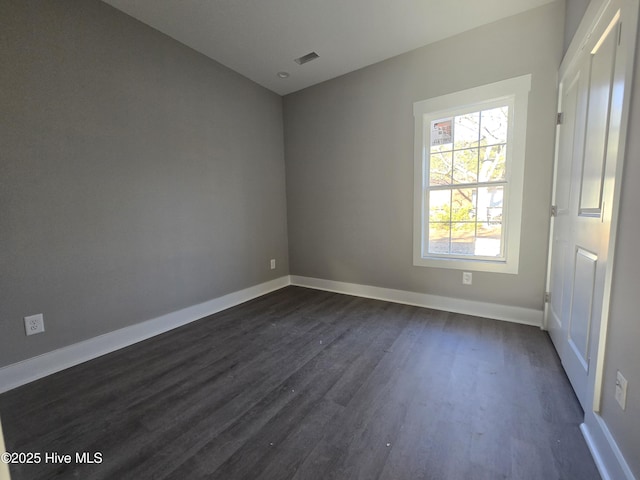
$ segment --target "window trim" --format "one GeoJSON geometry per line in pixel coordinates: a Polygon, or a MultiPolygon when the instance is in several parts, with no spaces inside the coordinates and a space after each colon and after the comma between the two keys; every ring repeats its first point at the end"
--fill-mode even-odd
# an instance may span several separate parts
{"type": "Polygon", "coordinates": [[[413,103],[415,133],[414,138],[414,219],[413,264],[417,266],[516,274],[518,274],[521,229],[528,101],[528,96],[531,86],[531,74],[525,75],[413,103]],[[431,121],[456,114],[472,108],[481,110],[483,105],[491,104],[502,99],[510,99],[510,115],[513,119],[512,127],[508,133],[508,147],[511,153],[507,157],[506,188],[503,214],[507,220],[503,246],[504,258],[500,259],[474,258],[463,258],[441,254],[423,254],[423,238],[428,221],[425,211],[426,172],[429,162],[429,134],[431,121]]]}

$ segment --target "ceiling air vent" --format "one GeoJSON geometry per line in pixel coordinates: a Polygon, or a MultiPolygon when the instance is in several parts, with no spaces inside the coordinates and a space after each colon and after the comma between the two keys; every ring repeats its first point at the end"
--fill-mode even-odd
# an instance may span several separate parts
{"type": "Polygon", "coordinates": [[[320,56],[315,52],[311,52],[294,60],[294,61],[300,65],[302,65],[318,58],[320,56]]]}

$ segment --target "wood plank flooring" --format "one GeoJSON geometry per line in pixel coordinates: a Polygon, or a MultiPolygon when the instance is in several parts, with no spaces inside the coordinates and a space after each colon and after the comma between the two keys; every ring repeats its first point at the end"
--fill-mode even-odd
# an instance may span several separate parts
{"type": "Polygon", "coordinates": [[[578,427],[583,415],[546,333],[537,328],[295,287],[289,287],[154,338],[0,395],[0,408],[8,452],[102,453],[101,464],[61,464],[11,465],[12,479],[272,479],[454,480],[463,479],[587,480],[600,478],[578,427]]]}

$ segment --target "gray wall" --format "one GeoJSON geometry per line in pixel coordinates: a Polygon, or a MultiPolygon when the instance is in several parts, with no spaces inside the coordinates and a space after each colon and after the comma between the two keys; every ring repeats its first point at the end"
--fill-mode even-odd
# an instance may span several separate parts
{"type": "Polygon", "coordinates": [[[539,8],[413,51],[285,97],[284,104],[288,214],[291,274],[539,309],[543,307],[554,142],[557,72],[562,54],[564,2],[555,2],[539,8]],[[474,272],[473,286],[462,286],[460,271],[412,266],[413,164],[413,102],[528,73],[532,74],[528,121],[522,239],[519,275],[474,272]]]}
{"type": "Polygon", "coordinates": [[[0,362],[2,366],[288,274],[286,210],[281,97],[97,0],[55,1],[0,0],[0,270],[0,362]],[[25,337],[22,316],[44,312],[46,334],[25,337]],[[278,259],[278,269],[269,270],[269,258],[278,259]]]}
{"type": "Polygon", "coordinates": [[[564,43],[564,47],[563,51],[566,52],[573,38],[591,0],[566,0],[565,6],[564,43]]]}
{"type": "Polygon", "coordinates": [[[640,352],[638,346],[640,342],[640,256],[638,252],[638,240],[640,236],[640,217],[638,210],[640,203],[640,135],[640,90],[639,86],[640,72],[640,44],[637,40],[634,79],[627,142],[627,149],[624,166],[620,209],[613,277],[609,325],[606,348],[602,409],[601,413],[636,478],[640,479],[640,352]],[[614,398],[616,374],[619,369],[628,381],[628,386],[626,410],[622,411],[614,398]]]}

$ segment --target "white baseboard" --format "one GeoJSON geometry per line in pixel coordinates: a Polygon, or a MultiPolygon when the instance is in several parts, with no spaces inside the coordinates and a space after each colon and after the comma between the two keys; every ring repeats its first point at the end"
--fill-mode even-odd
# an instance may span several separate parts
{"type": "Polygon", "coordinates": [[[23,361],[0,368],[0,393],[4,392],[54,373],[131,345],[250,300],[289,285],[290,278],[288,275],[238,291],[177,311],[55,350],[23,361]]]}
{"type": "Polygon", "coordinates": [[[543,318],[543,310],[538,310],[460,299],[407,291],[357,284],[327,280],[315,278],[291,275],[291,284],[304,287],[351,295],[428,308],[482,317],[541,327],[543,318]]]}
{"type": "Polygon", "coordinates": [[[615,440],[601,416],[593,412],[585,414],[585,422],[580,425],[580,428],[601,476],[603,480],[637,480],[626,461],[615,440]]]}

